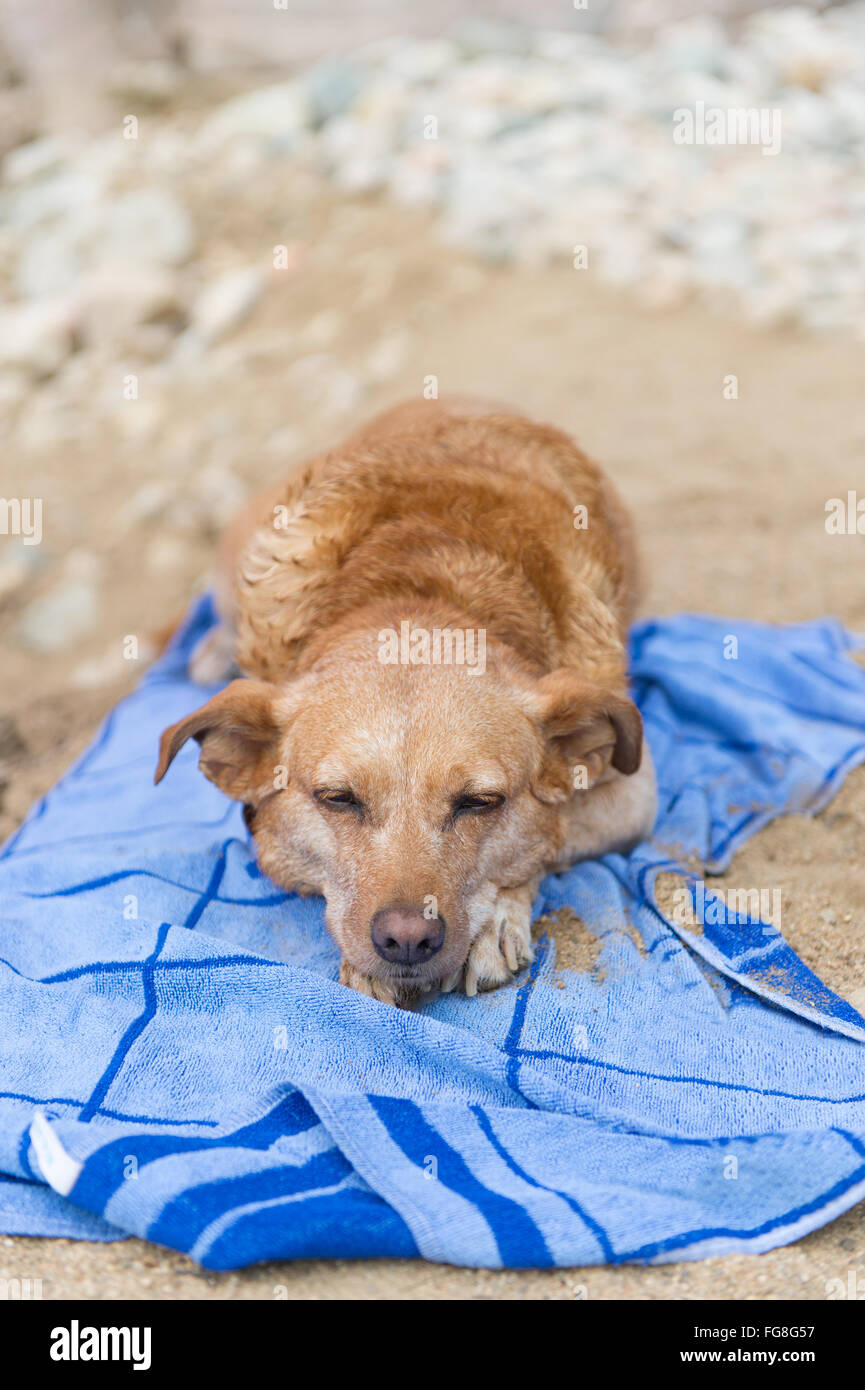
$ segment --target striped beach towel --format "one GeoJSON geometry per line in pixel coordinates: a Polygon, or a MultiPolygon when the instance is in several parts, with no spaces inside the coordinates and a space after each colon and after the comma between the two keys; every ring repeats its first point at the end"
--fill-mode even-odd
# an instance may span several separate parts
{"type": "Polygon", "coordinates": [[[92,746],[31,814],[0,855],[0,1231],[112,1240],[131,1233],[187,1253],[207,1268],[233,1268],[272,1258],[412,1256],[470,1266],[539,1266],[692,1259],[728,1251],[763,1251],[805,1234],[865,1197],[865,1020],[810,971],[783,939],[770,883],[713,893],[712,880],[750,835],[781,812],[817,812],[865,755],[865,670],[850,656],[855,641],[833,620],[779,628],[692,615],[641,623],[632,634],[631,673],[660,779],[660,816],[654,837],[627,858],[614,854],[543,882],[535,914],[571,911],[570,949],[557,959],[553,930],[541,930],[534,964],[509,987],[472,999],[454,993],[401,1012],[342,987],[320,900],[285,895],[259,873],[240,810],[199,774],[194,746],[179,755],[168,792],[151,785],[159,732],[206,698],[186,677],[187,654],[214,618],[208,598],[197,602],[171,648],[109,717],[92,746]]]}

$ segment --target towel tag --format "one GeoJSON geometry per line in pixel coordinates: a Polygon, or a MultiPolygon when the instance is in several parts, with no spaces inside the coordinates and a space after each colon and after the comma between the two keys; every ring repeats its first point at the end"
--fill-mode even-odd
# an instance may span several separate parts
{"type": "Polygon", "coordinates": [[[49,1185],[62,1195],[68,1195],[75,1184],[83,1168],[83,1164],[74,1159],[66,1152],[43,1111],[36,1111],[29,1133],[42,1173],[49,1185]]]}

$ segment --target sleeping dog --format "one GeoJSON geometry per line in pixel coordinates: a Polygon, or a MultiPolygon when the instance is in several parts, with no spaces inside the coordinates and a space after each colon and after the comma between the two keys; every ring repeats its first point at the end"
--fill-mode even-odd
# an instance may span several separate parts
{"type": "Polygon", "coordinates": [[[532,960],[531,904],[542,875],[615,850],[626,852],[652,831],[656,806],[655,781],[638,711],[626,693],[625,636],[636,598],[636,559],[631,523],[611,483],[566,434],[506,411],[469,402],[417,401],[390,410],[334,450],[294,470],[285,483],[249,506],[223,539],[217,597],[221,620],[192,658],[192,675],[205,683],[244,673],[162,735],[157,783],[190,736],[200,743],[200,769],[229,796],[241,802],[262,870],[284,890],[325,895],[327,924],[341,951],[341,982],[385,1002],[406,1005],[434,988],[475,992],[503,985],[532,960]]]}

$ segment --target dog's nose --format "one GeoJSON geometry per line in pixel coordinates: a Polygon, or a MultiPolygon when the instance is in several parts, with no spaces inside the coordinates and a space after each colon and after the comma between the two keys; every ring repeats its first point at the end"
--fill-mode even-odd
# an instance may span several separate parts
{"type": "Polygon", "coordinates": [[[413,908],[393,907],[380,910],[373,918],[371,928],[372,941],[378,954],[391,963],[417,965],[431,959],[442,947],[445,934],[445,923],[440,917],[428,918],[419,910],[413,908]]]}

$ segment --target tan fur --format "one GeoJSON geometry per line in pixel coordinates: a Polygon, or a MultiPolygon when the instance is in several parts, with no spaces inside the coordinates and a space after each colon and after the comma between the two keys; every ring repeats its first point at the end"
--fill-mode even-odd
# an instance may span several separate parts
{"type": "Polygon", "coordinates": [[[404,1002],[433,987],[493,988],[531,959],[530,914],[533,891],[543,873],[616,848],[627,849],[650,831],[654,816],[654,780],[637,713],[626,694],[624,639],[636,598],[636,564],[631,527],[622,503],[599,469],[559,430],[474,403],[411,402],[388,412],[251,504],[224,537],[218,599],[224,622],[195,656],[194,670],[209,680],[224,672],[232,653],[245,676],[164,735],[157,780],[187,737],[200,739],[204,774],[247,805],[261,868],[286,889],[325,893],[328,924],[343,953],[342,982],[390,1002],[404,1002]],[[487,648],[483,675],[461,665],[382,664],[380,633],[408,621],[414,628],[483,630],[487,648]],[[375,914],[394,905],[420,913],[445,923],[444,946],[426,965],[396,968],[377,954],[370,933],[375,914]],[[464,795],[505,797],[504,805],[453,811],[464,795]],[[326,790],[349,789],[359,807],[321,802],[326,790]],[[589,789],[574,789],[574,767],[585,769],[589,789]],[[574,528],[574,508],[587,508],[588,528],[574,528]]]}

